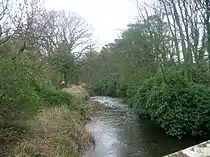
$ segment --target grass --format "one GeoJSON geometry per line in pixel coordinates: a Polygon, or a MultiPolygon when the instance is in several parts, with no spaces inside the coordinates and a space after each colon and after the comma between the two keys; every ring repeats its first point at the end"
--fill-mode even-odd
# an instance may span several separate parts
{"type": "Polygon", "coordinates": [[[26,123],[29,131],[30,138],[25,138],[14,148],[13,153],[17,156],[26,157],[30,156],[51,157],[70,157],[70,156],[74,157],[81,156],[83,151],[88,148],[88,146],[94,143],[93,139],[89,132],[85,128],[84,123],[79,119],[81,119],[80,115],[76,112],[71,110],[66,106],[56,107],[46,108],[40,111],[40,112],[37,116],[30,120],[26,123]]]}
{"type": "Polygon", "coordinates": [[[90,145],[95,143],[92,137],[85,127],[85,123],[92,112],[91,108],[93,105],[86,101],[88,94],[85,89],[74,85],[69,89],[65,89],[65,91],[58,90],[49,85],[43,84],[39,78],[29,69],[25,67],[21,60],[12,60],[8,59],[0,62],[0,69],[2,74],[0,78],[1,83],[0,88],[0,135],[0,156],[2,157],[6,156],[23,157],[52,157],[56,156],[80,157],[83,151],[90,145]]]}
{"type": "Polygon", "coordinates": [[[82,87],[78,85],[71,85],[71,87],[69,88],[64,88],[63,90],[69,93],[73,96],[75,100],[79,101],[83,101],[87,100],[87,99],[89,96],[88,92],[82,87]]]}
{"type": "Polygon", "coordinates": [[[96,102],[90,102],[86,100],[89,98],[89,94],[86,89],[82,87],[79,85],[70,85],[70,87],[68,88],[64,88],[63,90],[69,93],[73,96],[72,101],[73,104],[81,104],[76,106],[78,106],[78,109],[76,110],[79,110],[83,113],[81,113],[83,116],[84,120],[86,120],[90,119],[91,115],[93,115],[97,110],[101,110],[105,108],[104,107],[103,105],[96,102]]]}
{"type": "Polygon", "coordinates": [[[94,103],[86,101],[88,94],[85,89],[78,86],[74,86],[63,90],[67,92],[72,94],[71,104],[62,104],[45,105],[38,110],[33,116],[23,119],[19,121],[14,121],[15,123],[14,127],[6,127],[5,128],[1,127],[0,134],[0,156],[23,157],[78,157],[82,156],[82,154],[89,146],[94,144],[94,140],[90,133],[86,129],[85,125],[87,121],[94,112],[102,107],[94,103]],[[3,147],[2,142],[4,145],[6,140],[6,146],[3,147]]]}

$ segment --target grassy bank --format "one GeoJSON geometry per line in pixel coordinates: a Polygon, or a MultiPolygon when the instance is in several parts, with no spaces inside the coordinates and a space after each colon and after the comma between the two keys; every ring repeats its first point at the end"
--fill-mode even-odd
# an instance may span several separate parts
{"type": "Polygon", "coordinates": [[[94,140],[90,134],[85,128],[85,124],[89,117],[93,113],[94,104],[85,101],[85,99],[81,99],[84,95],[84,90],[79,87],[74,86],[74,88],[65,89],[70,93],[74,92],[75,89],[77,89],[77,95],[72,96],[71,105],[66,104],[50,106],[44,106],[40,108],[34,116],[19,121],[19,124],[14,128],[16,129],[18,125],[23,127],[17,132],[13,130],[8,130],[11,126],[9,125],[4,132],[8,131],[6,132],[12,136],[7,138],[10,140],[14,136],[16,136],[13,143],[8,143],[7,150],[4,150],[4,156],[22,156],[20,157],[30,156],[63,157],[78,157],[82,155],[83,151],[87,149],[90,145],[94,144],[94,140]],[[79,90],[83,91],[83,92],[79,92],[79,90]]]}
{"type": "Polygon", "coordinates": [[[88,96],[87,92],[82,88],[78,86],[72,86],[72,88],[68,88],[63,90],[59,90],[41,83],[37,80],[35,78],[21,63],[16,62],[15,64],[10,61],[1,62],[0,70],[2,74],[0,78],[1,83],[1,96],[0,105],[1,109],[0,114],[0,156],[37,157],[58,157],[78,157],[82,155],[82,152],[95,142],[92,137],[85,128],[85,124],[95,108],[93,103],[87,102],[86,99],[88,96]]]}
{"type": "Polygon", "coordinates": [[[28,129],[28,137],[26,136],[20,141],[17,144],[13,149],[12,154],[18,156],[42,156],[59,157],[57,156],[64,157],[71,157],[81,156],[82,153],[89,145],[94,143],[92,136],[88,133],[84,126],[84,124],[79,113],[72,111],[66,106],[62,105],[63,106],[55,107],[45,108],[41,110],[39,114],[34,117],[26,122],[25,123],[28,129]]]}

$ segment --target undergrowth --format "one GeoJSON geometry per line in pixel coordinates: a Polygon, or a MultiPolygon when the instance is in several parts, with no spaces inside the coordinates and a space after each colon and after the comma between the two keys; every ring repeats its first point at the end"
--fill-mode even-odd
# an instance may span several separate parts
{"type": "Polygon", "coordinates": [[[66,157],[74,157],[82,155],[83,150],[87,149],[88,146],[94,142],[92,137],[87,131],[84,126],[84,124],[81,119],[81,115],[76,112],[70,110],[68,106],[62,105],[63,106],[58,106],[47,108],[42,109],[38,115],[27,121],[27,125],[29,137],[21,140],[13,150],[13,153],[19,156],[35,156],[66,157]]]}
{"type": "Polygon", "coordinates": [[[79,101],[80,97],[76,99],[70,92],[59,90],[51,86],[44,84],[37,79],[35,75],[18,60],[6,60],[0,62],[0,69],[1,73],[0,78],[1,85],[0,86],[0,108],[1,106],[0,115],[0,156],[18,156],[22,157],[29,156],[52,156],[74,157],[81,156],[82,153],[89,145],[94,143],[92,138],[85,128],[85,121],[90,114],[89,108],[91,105],[86,103],[83,99],[79,101]]]}

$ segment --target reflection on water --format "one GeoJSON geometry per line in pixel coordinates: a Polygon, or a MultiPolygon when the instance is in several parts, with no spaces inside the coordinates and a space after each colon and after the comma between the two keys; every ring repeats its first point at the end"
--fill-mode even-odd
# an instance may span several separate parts
{"type": "Polygon", "coordinates": [[[104,111],[98,111],[96,115],[92,119],[92,121],[86,126],[90,131],[94,137],[96,141],[96,145],[85,152],[84,157],[159,157],[201,142],[201,140],[185,140],[180,141],[171,137],[166,136],[163,130],[159,127],[148,120],[144,120],[140,119],[127,107],[128,105],[122,103],[120,99],[105,97],[94,97],[90,100],[97,101],[103,103],[108,104],[109,108],[104,111]]]}

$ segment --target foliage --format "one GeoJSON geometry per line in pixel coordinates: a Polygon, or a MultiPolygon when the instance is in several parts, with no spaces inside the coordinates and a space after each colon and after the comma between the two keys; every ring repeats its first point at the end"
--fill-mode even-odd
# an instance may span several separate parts
{"type": "Polygon", "coordinates": [[[22,110],[24,109],[26,110],[34,107],[38,105],[40,101],[40,97],[38,96],[34,85],[36,85],[33,77],[27,69],[21,66],[21,63],[14,61],[1,61],[0,64],[0,68],[1,74],[0,78],[1,84],[1,94],[0,92],[1,98],[0,102],[1,108],[1,116],[5,118],[5,119],[10,118],[17,118],[17,116],[20,116],[22,110]]]}
{"type": "MultiPolygon", "coordinates": [[[[92,87],[94,91],[95,94],[98,95],[102,95],[116,97],[117,95],[117,88],[117,84],[119,77],[118,79],[118,74],[110,74],[110,75],[105,77],[101,80],[95,83],[93,87],[92,87]]],[[[119,89],[118,90],[118,94],[120,94],[120,93],[119,89]]],[[[118,85],[119,87],[118,87],[119,88],[121,87],[118,85]]],[[[121,88],[123,88],[122,86],[121,88]]]]}
{"type": "Polygon", "coordinates": [[[187,135],[197,136],[201,136],[206,134],[209,130],[210,106],[210,88],[204,85],[187,82],[184,78],[184,74],[183,70],[176,70],[172,69],[164,74],[160,72],[153,76],[145,80],[143,84],[140,79],[138,84],[138,82],[134,82],[127,87],[126,81],[119,81],[119,78],[115,79],[111,79],[111,76],[107,76],[102,80],[97,83],[94,88],[96,94],[99,95],[113,96],[123,97],[129,105],[133,107],[136,112],[141,116],[148,118],[155,121],[165,130],[168,135],[175,136],[180,138],[187,135]]]}
{"type": "MultiPolygon", "coordinates": [[[[97,95],[102,95],[124,97],[127,101],[140,115],[144,115],[154,120],[162,126],[168,134],[180,137],[187,134],[194,135],[203,135],[209,128],[203,123],[207,123],[209,108],[210,62],[210,23],[208,22],[210,18],[210,11],[206,4],[199,1],[194,0],[189,3],[185,0],[173,0],[167,1],[157,0],[154,5],[142,5],[138,4],[138,17],[137,21],[131,24],[122,32],[121,36],[112,43],[108,43],[101,49],[100,53],[94,51],[91,40],[91,32],[87,24],[81,17],[76,14],[71,12],[67,13],[63,11],[49,11],[45,9],[42,0],[31,0],[18,2],[15,6],[11,0],[2,0],[0,7],[0,63],[1,77],[0,94],[1,98],[0,103],[0,122],[11,119],[15,119],[24,115],[30,115],[29,110],[33,112],[43,105],[48,106],[66,104],[73,108],[71,95],[54,89],[48,86],[43,85],[46,81],[50,86],[53,84],[58,87],[61,81],[78,83],[78,75],[80,81],[87,83],[97,95]]],[[[76,109],[84,113],[86,108],[83,106],[76,109]]]]}
{"type": "MultiPolygon", "coordinates": [[[[0,105],[1,109],[0,114],[0,122],[1,126],[0,131],[1,138],[5,139],[5,145],[1,147],[0,154],[2,154],[10,152],[12,156],[21,154],[30,155],[39,155],[50,156],[54,155],[52,152],[56,153],[56,155],[64,156],[80,156],[83,150],[93,143],[92,137],[84,127],[83,122],[89,115],[89,105],[84,102],[86,100],[78,101],[74,101],[72,95],[67,91],[58,90],[51,86],[40,83],[35,79],[33,74],[24,66],[22,62],[11,60],[0,61],[0,67],[1,75],[0,79],[1,83],[1,96],[0,105]],[[22,138],[20,143],[16,146],[15,150],[10,150],[15,146],[15,142],[19,140],[22,138]],[[11,142],[12,142],[14,146],[10,148],[11,142]]],[[[81,95],[85,92],[79,91],[81,95]]]]}
{"type": "Polygon", "coordinates": [[[126,97],[127,87],[128,89],[128,83],[127,85],[126,81],[118,81],[116,85],[116,96],[119,97],[123,98],[126,97]]]}
{"type": "Polygon", "coordinates": [[[0,76],[1,86],[1,94],[0,92],[1,98],[0,102],[1,108],[1,116],[6,120],[11,119],[15,119],[20,116],[26,115],[30,115],[33,110],[38,108],[42,105],[54,105],[71,104],[71,95],[68,93],[51,88],[48,86],[40,84],[34,77],[32,73],[28,69],[24,67],[22,63],[17,60],[16,61],[10,60],[2,61],[0,63],[1,78],[0,76]]]}
{"type": "Polygon", "coordinates": [[[69,93],[62,91],[57,90],[46,86],[42,86],[40,89],[40,94],[39,92],[40,97],[42,100],[42,104],[49,105],[49,106],[56,105],[54,106],[61,105],[65,105],[63,104],[70,105],[71,103],[72,97],[69,93]]]}
{"type": "MultiPolygon", "coordinates": [[[[8,152],[14,152],[9,149],[14,148],[20,138],[26,138],[28,132],[25,128],[30,129],[26,125],[26,121],[40,114],[45,106],[46,108],[46,114],[50,112],[50,107],[56,107],[53,111],[62,116],[56,124],[51,118],[57,114],[47,116],[51,128],[46,128],[46,130],[39,132],[38,136],[34,134],[32,141],[28,146],[33,146],[33,154],[23,154],[26,152],[20,152],[21,155],[10,154],[13,156],[54,156],[79,156],[77,147],[82,148],[79,142],[87,140],[79,133],[80,138],[75,138],[78,128],[74,133],[75,125],[84,128],[80,116],[86,112],[84,106],[79,104],[73,104],[72,98],[72,94],[50,87],[53,86],[59,87],[61,81],[76,83],[78,82],[78,74],[80,62],[82,57],[92,45],[91,35],[92,36],[91,29],[84,19],[75,13],[62,11],[51,11],[44,8],[45,5],[43,0],[34,0],[20,1],[4,0],[0,2],[0,73],[1,71],[0,79],[1,83],[0,88],[0,137],[5,145],[1,145],[0,156],[4,156],[1,151],[5,148],[10,148],[5,151],[8,157],[8,152]],[[56,139],[49,151],[52,154],[42,154],[37,152],[39,149],[36,144],[40,143],[41,150],[46,149],[46,139],[40,137],[46,136],[59,126],[63,128],[59,130],[62,136],[58,138],[66,139],[66,131],[68,131],[68,142],[64,140],[56,139]],[[73,151],[61,151],[63,146],[67,149],[73,147],[73,151]],[[15,131],[20,127],[21,133],[15,131]],[[65,114],[66,107],[70,111],[65,114]],[[63,105],[67,106],[62,110],[63,105]],[[42,138],[38,142],[37,138],[42,138]],[[80,108],[84,108],[81,112],[80,108]],[[62,126],[67,125],[67,128],[62,126]],[[55,145],[58,147],[53,147],[55,145]]],[[[39,122],[42,123],[46,115],[45,114],[39,122]]],[[[42,128],[36,127],[32,132],[39,130],[42,128]]],[[[33,123],[37,120],[35,119],[33,123]]],[[[43,126],[48,124],[43,124],[43,126]]]]}
{"type": "Polygon", "coordinates": [[[185,135],[190,135],[194,136],[203,135],[209,130],[209,123],[208,119],[210,118],[210,103],[210,88],[203,85],[188,83],[183,80],[183,76],[178,72],[172,72],[168,73],[166,79],[167,81],[165,82],[160,79],[160,75],[157,75],[150,79],[145,82],[141,87],[137,89],[136,93],[132,99],[132,103],[136,105],[133,106],[140,115],[145,115],[154,120],[165,130],[167,134],[181,138],[185,135]]]}
{"type": "MultiPolygon", "coordinates": [[[[176,17],[175,14],[172,14],[172,19],[166,22],[162,18],[162,13],[157,11],[153,16],[146,13],[147,17],[142,14],[142,20],[128,26],[126,30],[121,33],[121,38],[115,40],[114,43],[110,43],[104,46],[99,54],[90,54],[84,60],[84,64],[81,68],[84,74],[81,75],[83,81],[90,84],[96,95],[103,95],[115,97],[123,97],[126,102],[140,115],[151,119],[157,122],[165,130],[168,135],[175,136],[180,138],[186,135],[197,136],[201,136],[209,131],[209,122],[207,121],[210,108],[209,103],[209,74],[208,70],[210,69],[207,60],[204,56],[205,36],[202,42],[195,38],[196,34],[192,35],[194,43],[200,43],[203,47],[196,45],[189,46],[191,42],[185,43],[186,38],[190,38],[186,34],[182,34],[182,27],[179,27],[179,22],[185,24],[182,19],[176,17]],[[173,22],[178,29],[170,28],[173,22]],[[83,78],[87,72],[91,74],[87,78],[83,78]],[[114,78],[111,75],[116,72],[118,76],[114,78]],[[178,32],[183,35],[177,36],[178,32]]],[[[176,3],[172,4],[166,4],[166,2],[162,2],[163,11],[167,13],[170,9],[166,6],[172,6],[181,11],[180,6],[178,7],[176,3]]],[[[192,26],[195,31],[199,28],[190,24],[184,28],[190,27],[186,32],[194,34],[196,32],[190,32],[192,26]]],[[[181,0],[178,0],[186,5],[190,5],[181,0]]],[[[195,18],[193,22],[197,23],[195,18]]]]}
{"type": "Polygon", "coordinates": [[[108,76],[103,79],[97,82],[92,88],[92,91],[93,89],[95,95],[101,95],[105,96],[118,97],[125,98],[126,96],[126,92],[128,87],[126,82],[124,81],[119,81],[119,78],[114,78],[110,79],[111,76],[108,76]]]}

